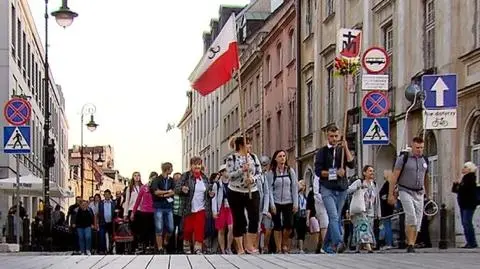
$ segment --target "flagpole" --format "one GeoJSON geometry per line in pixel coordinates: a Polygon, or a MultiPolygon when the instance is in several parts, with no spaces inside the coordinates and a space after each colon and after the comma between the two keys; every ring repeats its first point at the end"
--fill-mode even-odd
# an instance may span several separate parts
{"type": "MultiPolygon", "coordinates": [[[[242,135],[243,139],[243,144],[246,149],[247,142],[245,124],[245,119],[244,114],[245,109],[244,105],[245,101],[245,97],[242,93],[243,89],[242,88],[242,81],[240,71],[240,65],[239,68],[235,71],[236,73],[238,83],[239,103],[239,113],[240,131],[242,135]]],[[[249,199],[252,199],[251,184],[248,184],[249,199]]],[[[243,152],[240,153],[244,155],[245,159],[247,162],[248,154],[247,149],[243,152]]],[[[244,177],[245,175],[245,180],[248,179],[248,171],[246,171],[244,177]]]]}
{"type": "MultiPolygon", "coordinates": [[[[348,111],[348,107],[349,87],[349,78],[350,74],[347,74],[344,78],[344,116],[343,127],[343,131],[342,144],[344,140],[345,141],[346,141],[347,129],[348,111]]],[[[345,156],[345,152],[346,148],[342,145],[341,165],[340,168],[343,169],[344,165],[345,156]]]]}

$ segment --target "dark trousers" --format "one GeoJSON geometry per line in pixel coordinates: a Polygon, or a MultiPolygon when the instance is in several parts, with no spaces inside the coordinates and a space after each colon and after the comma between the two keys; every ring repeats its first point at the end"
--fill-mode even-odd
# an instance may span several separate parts
{"type": "Polygon", "coordinates": [[[155,246],[155,232],[154,213],[152,212],[138,212],[135,216],[135,221],[138,225],[138,230],[137,231],[139,234],[138,239],[138,243],[142,243],[144,248],[148,246],[155,246]]]}
{"type": "Polygon", "coordinates": [[[109,222],[111,223],[105,223],[99,226],[99,244],[98,251],[101,252],[111,252],[112,248],[113,240],[112,242],[113,230],[113,222],[109,222]],[[106,240],[106,234],[108,233],[110,245],[109,249],[107,251],[106,240]]]}
{"type": "Polygon", "coordinates": [[[259,221],[259,203],[260,197],[258,191],[252,192],[252,198],[250,199],[248,193],[243,193],[230,190],[228,192],[228,201],[232,212],[233,222],[233,237],[240,237],[244,235],[247,231],[247,221],[245,215],[245,209],[247,210],[248,220],[248,233],[257,233],[258,229],[259,221]]]}
{"type": "Polygon", "coordinates": [[[174,233],[169,239],[168,252],[171,253],[183,253],[183,217],[178,215],[173,215],[174,223],[174,230],[173,228],[174,233]],[[175,237],[175,230],[177,234],[175,237]]]}

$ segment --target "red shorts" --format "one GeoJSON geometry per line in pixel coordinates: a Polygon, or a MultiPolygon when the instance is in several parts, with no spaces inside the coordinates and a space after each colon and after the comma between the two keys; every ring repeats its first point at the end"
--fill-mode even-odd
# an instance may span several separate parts
{"type": "Polygon", "coordinates": [[[193,239],[196,242],[204,244],[203,243],[205,231],[205,222],[206,214],[205,210],[201,210],[201,211],[194,213],[189,214],[184,217],[184,240],[189,241],[193,239]]]}
{"type": "Polygon", "coordinates": [[[228,207],[226,207],[222,206],[218,215],[216,219],[215,220],[215,227],[217,230],[221,230],[228,226],[233,225],[233,219],[231,209],[228,207]]]}

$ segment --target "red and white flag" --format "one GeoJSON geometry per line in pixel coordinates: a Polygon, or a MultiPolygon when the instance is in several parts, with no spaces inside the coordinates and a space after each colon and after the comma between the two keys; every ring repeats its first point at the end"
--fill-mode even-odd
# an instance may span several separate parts
{"type": "Polygon", "coordinates": [[[190,77],[190,80],[193,88],[199,92],[202,96],[206,96],[228,82],[233,77],[233,72],[239,68],[239,64],[238,49],[236,31],[235,14],[232,14],[223,27],[220,32],[197,66],[190,77]]]}

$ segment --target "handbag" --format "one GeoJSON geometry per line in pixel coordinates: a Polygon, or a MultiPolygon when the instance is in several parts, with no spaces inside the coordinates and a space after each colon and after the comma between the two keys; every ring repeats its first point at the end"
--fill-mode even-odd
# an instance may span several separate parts
{"type": "Polygon", "coordinates": [[[366,211],[365,199],[364,195],[366,190],[364,189],[359,189],[353,193],[350,205],[350,214],[358,214],[362,213],[366,211]]]}

